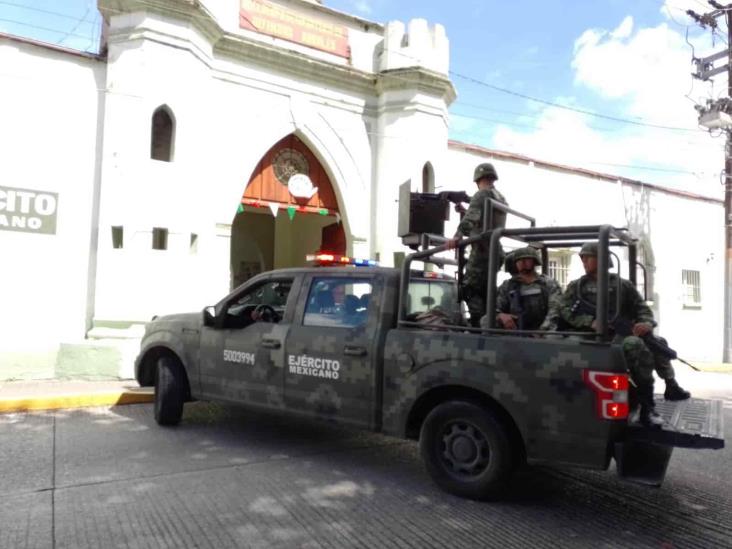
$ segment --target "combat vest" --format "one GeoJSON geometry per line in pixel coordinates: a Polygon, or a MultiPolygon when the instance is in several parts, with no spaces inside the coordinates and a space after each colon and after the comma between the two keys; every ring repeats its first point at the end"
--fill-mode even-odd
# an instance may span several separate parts
{"type": "Polygon", "coordinates": [[[523,283],[517,278],[510,279],[508,285],[510,309],[510,314],[516,315],[519,319],[520,329],[531,330],[539,329],[548,312],[550,294],[545,275],[539,275],[537,279],[530,284],[523,283]]]}

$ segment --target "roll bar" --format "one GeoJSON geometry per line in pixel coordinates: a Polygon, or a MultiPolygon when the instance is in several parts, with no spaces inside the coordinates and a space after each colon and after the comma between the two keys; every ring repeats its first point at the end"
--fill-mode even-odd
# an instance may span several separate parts
{"type": "MultiPolygon", "coordinates": [[[[637,263],[637,250],[636,241],[625,228],[617,228],[610,225],[567,226],[561,227],[536,227],[533,223],[533,218],[520,214],[522,218],[532,221],[531,227],[509,229],[501,228],[485,231],[479,235],[459,240],[456,245],[458,256],[458,282],[463,269],[462,252],[466,246],[489,239],[488,275],[486,298],[486,311],[496,311],[496,291],[497,273],[500,267],[499,263],[500,239],[506,237],[522,241],[528,244],[535,243],[541,246],[543,260],[548,256],[547,248],[562,247],[578,247],[588,240],[598,240],[598,289],[597,312],[598,334],[582,333],[582,335],[607,339],[609,332],[609,275],[608,271],[609,263],[610,246],[626,246],[629,250],[629,280],[635,284],[636,280],[636,267],[641,266],[645,270],[643,266],[637,263]]],[[[402,266],[399,294],[398,325],[414,325],[406,320],[406,298],[410,279],[411,263],[416,260],[438,263],[441,261],[429,260],[433,255],[450,249],[445,243],[433,248],[419,251],[407,256],[402,266]]],[[[495,314],[488,314],[486,318],[488,324],[486,328],[474,328],[458,327],[464,330],[497,333],[509,333],[513,334],[538,333],[534,331],[509,331],[496,328],[495,314]]],[[[619,301],[621,292],[616,292],[619,301]]],[[[562,332],[569,335],[575,332],[562,332]]],[[[616,311],[620,310],[618,302],[616,311]]]]}

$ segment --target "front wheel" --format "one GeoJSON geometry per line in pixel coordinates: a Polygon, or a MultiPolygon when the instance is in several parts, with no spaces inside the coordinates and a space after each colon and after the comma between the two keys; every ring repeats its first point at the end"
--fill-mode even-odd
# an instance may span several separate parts
{"type": "Polygon", "coordinates": [[[449,493],[463,497],[481,500],[494,498],[500,494],[507,484],[513,469],[513,452],[507,431],[503,424],[491,411],[473,403],[460,401],[450,401],[437,406],[429,413],[422,426],[420,434],[420,450],[427,469],[435,483],[449,493]]]}
{"type": "Polygon", "coordinates": [[[183,374],[180,364],[171,356],[161,356],[158,361],[156,370],[155,385],[154,412],[156,422],[160,425],[167,426],[177,425],[181,421],[184,399],[184,391],[183,374]]]}

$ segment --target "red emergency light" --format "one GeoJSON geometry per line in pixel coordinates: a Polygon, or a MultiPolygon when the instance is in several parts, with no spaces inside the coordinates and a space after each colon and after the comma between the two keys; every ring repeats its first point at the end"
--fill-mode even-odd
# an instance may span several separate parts
{"type": "Polygon", "coordinates": [[[320,253],[316,254],[310,254],[306,255],[306,261],[321,266],[345,265],[360,266],[378,266],[378,262],[368,259],[360,259],[352,258],[347,256],[327,253],[320,253]]]}

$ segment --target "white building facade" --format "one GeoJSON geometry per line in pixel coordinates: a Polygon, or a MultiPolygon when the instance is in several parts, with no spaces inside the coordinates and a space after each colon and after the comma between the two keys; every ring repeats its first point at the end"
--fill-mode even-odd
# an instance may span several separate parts
{"type": "MultiPolygon", "coordinates": [[[[219,300],[234,285],[263,270],[304,264],[306,254],[325,248],[390,264],[402,246],[396,234],[398,186],[411,179],[414,188],[471,190],[474,165],[489,158],[499,169],[499,186],[515,208],[534,215],[540,224],[610,223],[629,227],[642,238],[653,273],[651,287],[662,330],[689,359],[720,360],[722,325],[722,204],[716,201],[448,141],[448,108],[456,93],[448,77],[449,48],[444,28],[420,20],[383,26],[304,0],[99,0],[105,23],[102,55],[94,56],[0,35],[0,83],[4,100],[0,105],[0,248],[4,258],[4,311],[0,321],[0,379],[61,376],[80,365],[113,364],[102,375],[128,375],[135,335],[151,315],[200,309],[219,300]],[[695,303],[686,299],[694,282],[700,289],[695,303]],[[287,180],[295,173],[303,174],[297,188],[287,180]],[[695,229],[682,231],[681,218],[695,229]]],[[[569,255],[553,258],[557,272],[577,274],[569,255]]]]}

